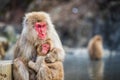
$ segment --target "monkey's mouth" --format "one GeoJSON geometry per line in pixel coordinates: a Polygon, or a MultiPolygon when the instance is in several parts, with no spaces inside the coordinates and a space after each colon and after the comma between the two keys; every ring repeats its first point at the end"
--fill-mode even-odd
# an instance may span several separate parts
{"type": "Polygon", "coordinates": [[[38,33],[38,37],[41,39],[45,39],[46,37],[46,33],[38,33]]]}

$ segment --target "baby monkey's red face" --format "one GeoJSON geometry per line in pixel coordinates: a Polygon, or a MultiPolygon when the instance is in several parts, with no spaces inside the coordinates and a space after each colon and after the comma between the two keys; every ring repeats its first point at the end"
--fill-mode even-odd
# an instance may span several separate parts
{"type": "Polygon", "coordinates": [[[38,34],[39,39],[45,39],[47,34],[47,26],[46,22],[36,22],[34,26],[35,29],[38,34]]]}
{"type": "Polygon", "coordinates": [[[47,44],[43,44],[42,46],[42,50],[41,51],[44,55],[47,54],[50,49],[50,45],[46,43],[47,44]]]}

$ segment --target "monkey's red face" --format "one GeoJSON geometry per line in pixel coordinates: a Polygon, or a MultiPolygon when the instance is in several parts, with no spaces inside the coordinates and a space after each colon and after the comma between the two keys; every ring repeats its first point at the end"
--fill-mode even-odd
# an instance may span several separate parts
{"type": "Polygon", "coordinates": [[[47,54],[50,49],[50,45],[46,43],[47,44],[43,44],[42,47],[42,51],[40,51],[44,54],[47,54]]]}
{"type": "Polygon", "coordinates": [[[36,22],[35,25],[35,29],[38,34],[38,37],[41,39],[45,39],[46,37],[47,29],[46,22],[36,22]]]}

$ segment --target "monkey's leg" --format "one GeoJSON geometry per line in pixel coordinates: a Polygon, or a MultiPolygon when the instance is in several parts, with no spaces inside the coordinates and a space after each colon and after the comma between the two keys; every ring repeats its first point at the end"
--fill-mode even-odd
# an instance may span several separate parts
{"type": "Polygon", "coordinates": [[[37,74],[37,80],[64,80],[64,72],[62,62],[61,62],[57,61],[59,62],[50,63],[42,64],[42,66],[40,68],[38,73],[37,74]]]}
{"type": "Polygon", "coordinates": [[[14,60],[13,65],[13,76],[14,80],[29,80],[29,73],[23,62],[19,59],[18,58],[14,60]]]}
{"type": "Polygon", "coordinates": [[[51,71],[52,79],[53,80],[64,80],[64,73],[63,66],[62,62],[58,61],[57,61],[53,63],[47,63],[47,65],[51,71]]]}
{"type": "Polygon", "coordinates": [[[37,80],[52,80],[51,70],[50,70],[46,64],[42,64],[40,68],[38,73],[37,74],[37,80]]]}

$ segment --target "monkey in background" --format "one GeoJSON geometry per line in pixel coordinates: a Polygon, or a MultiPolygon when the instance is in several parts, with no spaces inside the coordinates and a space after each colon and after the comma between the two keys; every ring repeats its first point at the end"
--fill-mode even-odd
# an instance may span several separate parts
{"type": "MultiPolygon", "coordinates": [[[[37,52],[36,47],[41,41],[47,37],[48,38],[52,41],[54,48],[58,48],[60,52],[48,54],[45,57],[45,61],[47,65],[49,64],[53,66],[54,64],[54,68],[58,69],[58,66],[61,71],[61,72],[56,73],[55,71],[53,76],[52,74],[53,78],[54,76],[55,75],[61,73],[62,73],[61,77],[62,78],[57,80],[63,80],[64,78],[63,74],[64,74],[62,65],[63,66],[62,62],[64,59],[64,57],[65,53],[60,40],[58,35],[54,27],[48,14],[44,12],[31,12],[26,14],[23,23],[23,29],[21,35],[16,44],[15,52],[14,53],[13,70],[13,74],[14,80],[36,80],[36,74],[32,68],[31,70],[28,66],[29,61],[34,60],[32,59],[36,58],[37,52]]],[[[38,77],[41,76],[42,76],[44,80],[45,78],[48,74],[50,74],[45,66],[43,66],[40,71],[38,77]]],[[[53,68],[50,65],[51,69],[53,68]]],[[[52,79],[54,80],[54,78],[52,79]]]]}
{"type": "Polygon", "coordinates": [[[3,60],[6,54],[7,49],[8,51],[9,44],[7,39],[3,37],[0,37],[0,60],[3,60]]]}
{"type": "Polygon", "coordinates": [[[5,51],[2,45],[2,43],[0,43],[0,60],[4,58],[5,54],[5,51]]]}
{"type": "Polygon", "coordinates": [[[103,56],[103,44],[102,37],[99,35],[94,36],[89,42],[88,47],[88,49],[89,55],[91,60],[100,60],[103,56]]]}

